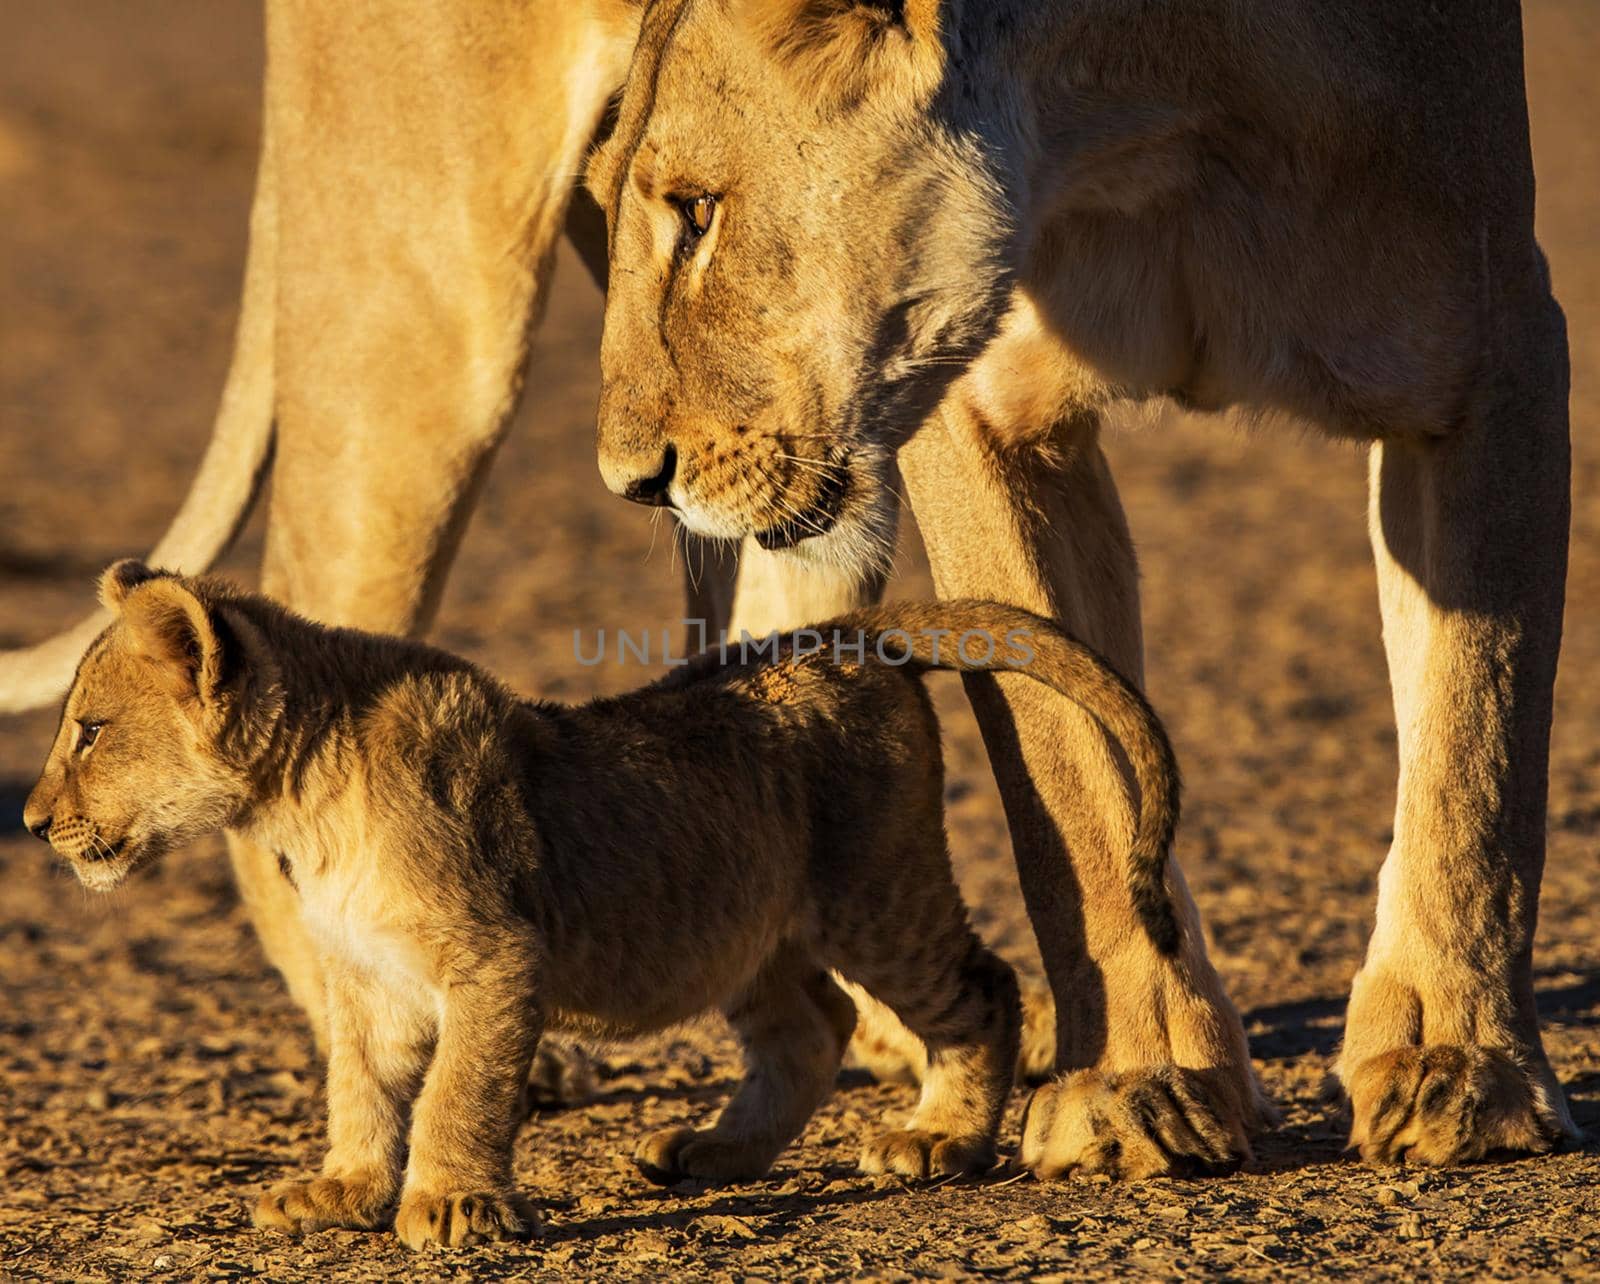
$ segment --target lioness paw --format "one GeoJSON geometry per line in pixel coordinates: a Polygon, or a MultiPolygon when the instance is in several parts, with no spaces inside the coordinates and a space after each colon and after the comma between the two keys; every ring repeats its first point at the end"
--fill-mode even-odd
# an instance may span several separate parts
{"type": "Polygon", "coordinates": [[[543,1231],[539,1214],[527,1200],[512,1191],[458,1191],[436,1194],[415,1191],[404,1194],[395,1221],[395,1233],[408,1248],[421,1249],[432,1243],[451,1248],[496,1241],[524,1239],[537,1236],[543,1231]]]}
{"type": "Polygon", "coordinates": [[[920,1130],[889,1130],[870,1139],[863,1148],[859,1166],[868,1174],[892,1174],[918,1181],[953,1175],[971,1175],[985,1172],[995,1164],[996,1154],[994,1144],[988,1137],[952,1137],[920,1130]]]}
{"type": "Polygon", "coordinates": [[[373,1229],[381,1225],[392,1194],[383,1184],[367,1181],[323,1177],[309,1180],[287,1180],[275,1184],[257,1200],[251,1217],[257,1229],[281,1230],[294,1234],[307,1233],[330,1228],[373,1229]]]}
{"type": "Polygon", "coordinates": [[[1204,1073],[1170,1065],[1108,1075],[1096,1070],[1074,1071],[1040,1087],[1031,1099],[1025,1119],[1021,1162],[1043,1180],[1096,1173],[1126,1179],[1227,1172],[1251,1157],[1243,1120],[1226,1091],[1213,1087],[1204,1073]]]}
{"type": "Polygon", "coordinates": [[[645,1177],[656,1184],[670,1185],[688,1178],[716,1182],[735,1182],[757,1180],[770,1168],[772,1156],[765,1150],[716,1133],[716,1129],[700,1130],[685,1126],[655,1132],[645,1137],[635,1151],[635,1164],[645,1177]]]}
{"type": "Polygon", "coordinates": [[[1476,1046],[1435,1045],[1396,1048],[1356,1064],[1346,1083],[1353,1117],[1350,1143],[1368,1163],[1445,1165],[1474,1161],[1496,1151],[1540,1153],[1553,1149],[1563,1133],[1556,1110],[1536,1077],[1505,1052],[1476,1046]]]}

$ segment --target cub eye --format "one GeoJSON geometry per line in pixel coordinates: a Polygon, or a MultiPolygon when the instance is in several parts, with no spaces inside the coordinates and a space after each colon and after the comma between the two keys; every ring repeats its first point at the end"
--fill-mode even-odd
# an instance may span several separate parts
{"type": "Polygon", "coordinates": [[[86,753],[96,742],[105,724],[98,721],[80,723],[80,733],[77,749],[78,753],[86,753]]]}
{"type": "Polygon", "coordinates": [[[705,234],[711,226],[717,203],[716,198],[708,194],[703,194],[680,200],[679,207],[687,225],[688,233],[697,239],[705,234]]]}

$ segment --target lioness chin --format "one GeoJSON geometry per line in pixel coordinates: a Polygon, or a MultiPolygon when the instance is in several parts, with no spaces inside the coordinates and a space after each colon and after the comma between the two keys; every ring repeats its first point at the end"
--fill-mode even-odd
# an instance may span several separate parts
{"type": "MultiPolygon", "coordinates": [[[[744,1041],[748,1072],[713,1125],[647,1135],[635,1159],[654,1180],[759,1178],[828,1094],[856,1016],[833,973],[885,1004],[927,1047],[927,1072],[913,1118],[866,1141],[863,1167],[917,1179],[989,1168],[1017,1056],[1020,1016],[1014,974],[974,936],[951,872],[944,835],[938,726],[917,674],[926,668],[1015,668],[1077,700],[1122,743],[1140,788],[1127,883],[1154,946],[1174,951],[1180,930],[1161,880],[1177,812],[1177,775],[1165,733],[1142,698],[1089,650],[1025,611],[974,602],[868,610],[824,626],[860,649],[809,655],[792,638],[754,661],[706,657],[639,692],[573,709],[521,700],[467,662],[417,643],[318,625],[218,581],[178,578],[129,561],[106,572],[100,594],[115,620],[84,656],[25,820],[93,888],[109,888],[170,847],[228,825],[275,852],[320,955],[330,1000],[329,1149],[319,1177],[277,1184],[256,1203],[256,1225],[294,1231],[393,1224],[406,1245],[464,1244],[531,1233],[538,1217],[511,1183],[511,1145],[530,1063],[545,1030],[631,1036],[719,1007],[744,1041]],[[973,663],[950,639],[977,633],[987,655],[973,663]]],[[[1207,1139],[1219,1165],[1240,1153],[1244,1138],[1207,1139]]]]}

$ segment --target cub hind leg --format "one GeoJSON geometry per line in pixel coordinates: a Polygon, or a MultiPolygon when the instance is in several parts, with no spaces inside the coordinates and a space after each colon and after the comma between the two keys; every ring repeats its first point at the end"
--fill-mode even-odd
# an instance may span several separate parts
{"type": "Polygon", "coordinates": [[[905,1128],[885,1131],[866,1142],[860,1163],[867,1172],[891,1172],[914,1179],[981,1172],[994,1165],[997,1133],[1016,1071],[1022,1021],[1019,989],[1013,969],[985,946],[971,928],[950,870],[941,834],[935,841],[940,868],[931,868],[926,854],[901,863],[900,868],[914,876],[904,879],[892,903],[896,932],[884,933],[881,919],[830,939],[831,960],[842,975],[892,1012],[926,1050],[921,1092],[916,1110],[905,1128]]]}
{"type": "Polygon", "coordinates": [[[665,1185],[688,1177],[723,1183],[761,1178],[782,1150],[794,1139],[832,1088],[855,1023],[855,1008],[837,984],[812,958],[794,947],[784,947],[762,970],[745,992],[724,1011],[745,1047],[746,1074],[711,1128],[681,1126],[645,1136],[634,1157],[645,1177],[665,1185]]]}
{"type": "MultiPolygon", "coordinates": [[[[841,977],[841,983],[857,1007],[858,1023],[846,1055],[846,1066],[867,1071],[879,1082],[920,1085],[927,1070],[927,1049],[892,1011],[862,987],[841,977]]],[[[1052,993],[1042,978],[1019,976],[1022,1022],[1016,1073],[1017,1081],[1032,1084],[1043,1083],[1054,1074],[1056,1046],[1056,1015],[1052,993]]]]}

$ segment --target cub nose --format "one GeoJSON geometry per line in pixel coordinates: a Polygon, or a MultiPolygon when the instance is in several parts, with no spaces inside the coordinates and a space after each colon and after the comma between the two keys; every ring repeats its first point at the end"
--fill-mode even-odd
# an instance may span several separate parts
{"type": "Polygon", "coordinates": [[[669,442],[658,455],[634,454],[625,456],[603,453],[601,459],[601,472],[607,487],[614,493],[633,502],[655,507],[667,506],[670,502],[668,491],[675,476],[678,461],[675,446],[669,442]]]}
{"type": "Polygon", "coordinates": [[[59,799],[59,792],[47,785],[46,779],[41,779],[35,786],[24,803],[22,820],[25,828],[39,839],[46,840],[52,823],[53,806],[59,799]]]}

